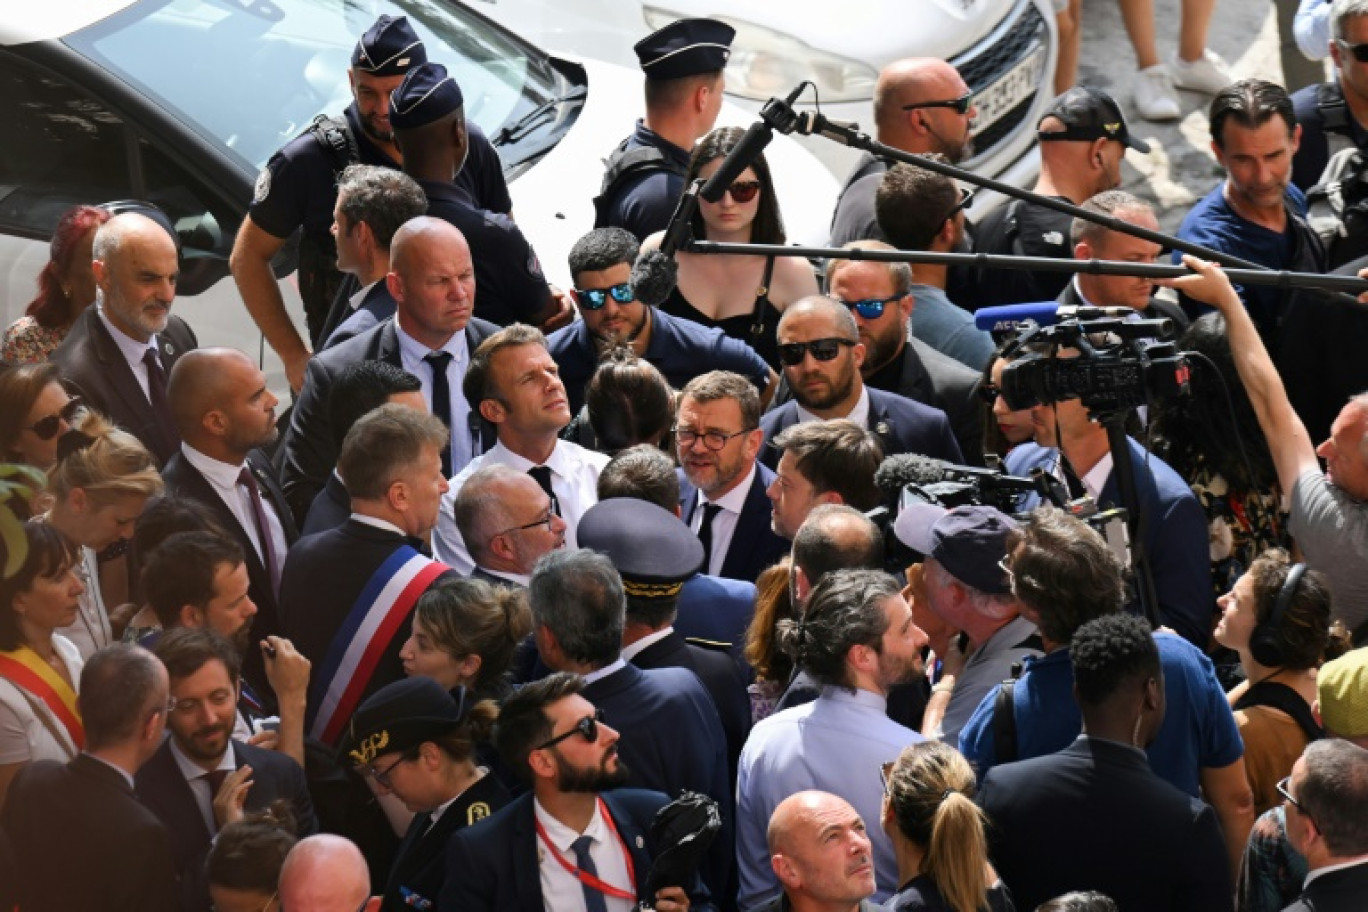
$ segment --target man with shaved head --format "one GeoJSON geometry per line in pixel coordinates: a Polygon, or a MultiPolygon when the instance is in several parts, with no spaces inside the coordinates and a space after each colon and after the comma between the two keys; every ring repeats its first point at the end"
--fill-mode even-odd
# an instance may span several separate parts
{"type": "Polygon", "coordinates": [[[67,380],[78,387],[86,404],[138,438],[163,465],[180,443],[167,399],[167,377],[179,357],[198,346],[196,336],[185,322],[171,313],[179,271],[177,243],[169,227],[141,213],[129,212],[114,216],[97,231],[94,242],[92,266],[97,287],[96,305],[83,311],[51,358],[67,380]]]}
{"type": "Polygon", "coordinates": [[[375,912],[381,907],[381,897],[371,897],[369,875],[365,859],[356,845],[346,838],[330,834],[318,834],[301,840],[289,852],[281,869],[278,894],[279,907],[294,912],[375,912]]]}
{"type": "Polygon", "coordinates": [[[475,565],[471,575],[499,585],[527,588],[534,565],[541,556],[564,545],[567,523],[556,511],[556,504],[532,476],[503,464],[491,464],[478,469],[467,478],[454,500],[454,521],[475,565]]]}
{"type": "MultiPolygon", "coordinates": [[[[168,494],[197,501],[231,534],[245,556],[249,582],[248,597],[259,609],[252,628],[257,639],[279,634],[277,599],[286,552],[299,535],[269,458],[261,449],[276,441],[275,408],[279,401],[267,388],[263,373],[247,355],[230,348],[209,348],[190,352],[180,359],[171,373],[168,395],[181,445],[162,470],[168,494]]],[[[249,647],[244,654],[243,674],[249,687],[269,696],[271,692],[260,651],[249,647]]]]}
{"type": "Polygon", "coordinates": [[[789,427],[808,421],[847,419],[877,435],[886,455],[914,453],[961,464],[961,452],[944,411],[889,392],[865,386],[861,373],[866,351],[853,316],[845,305],[825,296],[809,296],[787,307],[777,327],[781,366],[793,399],[766,414],[761,423],[767,443],[761,457],[767,466],[776,467],[780,454],[769,442],[789,427]]]}
{"type": "Polygon", "coordinates": [[[759,908],[759,912],[806,912],[811,909],[830,912],[869,912],[876,907],[868,899],[876,891],[872,847],[864,822],[852,806],[840,797],[823,791],[810,790],[795,793],[777,806],[769,822],[767,837],[773,870],[783,888],[783,893],[759,908]]]}
{"type": "MultiPolygon", "coordinates": [[[[971,90],[953,66],[939,58],[908,58],[890,64],[880,74],[875,88],[874,109],[877,141],[912,154],[939,153],[956,165],[971,157],[974,151],[970,124],[975,112],[971,90]]],[[[886,163],[867,152],[860,159],[842,191],[832,220],[830,245],[837,246],[855,240],[888,240],[880,231],[875,215],[875,197],[886,163]]]]}
{"type": "Polygon", "coordinates": [[[385,361],[419,378],[428,408],[450,429],[450,445],[443,458],[443,468],[448,477],[493,443],[493,429],[485,429],[462,395],[462,384],[471,354],[498,327],[472,316],[476,294],[475,267],[463,233],[447,221],[430,216],[419,216],[396,230],[391,246],[391,271],[385,279],[398,308],[394,317],[314,357],[308,365],[304,387],[295,405],[283,446],[282,479],[286,496],[297,520],[301,521],[336,465],[338,448],[328,406],[331,390],[346,368],[362,361],[385,361]]]}

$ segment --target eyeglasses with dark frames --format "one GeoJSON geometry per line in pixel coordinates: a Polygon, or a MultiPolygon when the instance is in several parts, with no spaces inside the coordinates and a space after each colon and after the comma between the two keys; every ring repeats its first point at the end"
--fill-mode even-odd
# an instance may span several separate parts
{"type": "Polygon", "coordinates": [[[623,282],[605,289],[575,289],[581,307],[587,310],[595,311],[605,307],[609,297],[618,304],[631,304],[635,299],[635,292],[630,282],[623,282]]]}
{"type": "Polygon", "coordinates": [[[905,295],[895,295],[885,298],[872,298],[850,301],[839,298],[834,298],[839,302],[866,320],[876,320],[882,317],[887,306],[893,304],[902,299],[905,295]]]}
{"type": "Polygon", "coordinates": [[[853,346],[857,344],[854,340],[836,337],[830,337],[805,342],[785,343],[777,346],[780,361],[785,366],[795,366],[803,362],[806,353],[811,352],[814,359],[820,362],[828,362],[836,358],[842,346],[853,346]]]}
{"type": "Polygon", "coordinates": [[[49,441],[59,433],[63,422],[69,425],[73,422],[77,414],[83,406],[83,400],[79,397],[72,397],[58,412],[44,417],[25,429],[32,431],[40,440],[49,441]]]}
{"type": "Polygon", "coordinates": [[[595,743],[598,738],[598,726],[603,720],[603,713],[601,709],[596,709],[594,714],[580,718],[570,730],[554,737],[534,748],[538,750],[551,748],[577,734],[582,736],[587,743],[595,743]]]}
{"type": "Polygon", "coordinates": [[[1309,820],[1319,829],[1319,826],[1312,815],[1307,812],[1305,808],[1290,792],[1290,781],[1291,777],[1287,776],[1276,783],[1275,787],[1278,793],[1301,814],[1309,820]]]}
{"type": "Polygon", "coordinates": [[[1336,38],[1335,42],[1344,51],[1351,55],[1357,62],[1364,63],[1368,63],[1368,43],[1358,44],[1352,44],[1342,39],[1336,38]]]}
{"type": "Polygon", "coordinates": [[[903,111],[931,108],[950,108],[963,117],[974,106],[974,94],[971,90],[962,95],[957,99],[915,103],[901,106],[903,111]]]}
{"type": "Polygon", "coordinates": [[[959,213],[971,207],[974,198],[977,192],[977,188],[972,188],[968,189],[961,187],[960,192],[961,195],[959,201],[950,211],[946,217],[947,221],[952,220],[959,213]]]}
{"type": "Polygon", "coordinates": [[[502,530],[495,535],[497,536],[530,529],[545,525],[549,533],[553,519],[560,516],[560,509],[558,499],[554,494],[549,496],[550,503],[545,515],[538,519],[528,523],[502,530]]]}
{"type": "Polygon", "coordinates": [[[706,449],[715,452],[720,452],[731,439],[750,433],[747,429],[727,434],[711,431],[700,433],[692,429],[676,426],[673,430],[673,434],[679,446],[684,449],[690,449],[696,441],[701,439],[706,449]]]}
{"type": "Polygon", "coordinates": [[[388,789],[393,788],[390,778],[392,772],[396,769],[398,765],[406,761],[414,759],[414,755],[406,752],[397,759],[382,770],[375,769],[372,767],[367,767],[367,774],[371,777],[378,783],[388,789]]]}

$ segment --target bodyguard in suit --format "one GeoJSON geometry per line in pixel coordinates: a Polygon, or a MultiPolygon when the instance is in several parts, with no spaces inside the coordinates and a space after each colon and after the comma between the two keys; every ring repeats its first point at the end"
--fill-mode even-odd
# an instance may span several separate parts
{"type": "Polygon", "coordinates": [[[1069,891],[1097,890],[1112,898],[1123,912],[1174,910],[1213,912],[1233,909],[1230,869],[1219,824],[1212,808],[1172,786],[1151,772],[1144,750],[1158,732],[1165,712],[1164,680],[1157,647],[1146,622],[1131,615],[1109,614],[1082,625],[1071,644],[1075,695],[1083,716],[1083,735],[1059,753],[992,768],[981,783],[978,800],[989,820],[990,857],[1017,904],[1028,909],[1069,891]],[[1052,821],[1043,838],[1041,820],[1052,821]]]}
{"type": "Polygon", "coordinates": [[[677,412],[676,443],[679,462],[680,516],[705,545],[704,573],[753,583],[761,571],[779,560],[788,549],[785,541],[773,532],[770,523],[770,504],[765,492],[774,480],[774,473],[756,461],[765,437],[760,428],[760,398],[753,385],[741,375],[715,370],[692,379],[681,393],[677,412]]]}
{"type": "Polygon", "coordinates": [[[282,485],[297,521],[302,521],[317,492],[323,488],[337,461],[336,439],[327,405],[332,391],[343,370],[364,360],[382,360],[419,377],[428,407],[449,429],[450,453],[442,458],[446,472],[459,467],[491,443],[460,392],[470,353],[497,327],[471,317],[475,291],[470,249],[459,231],[444,221],[424,216],[409,221],[396,232],[391,251],[391,271],[385,280],[398,305],[395,317],[309,360],[304,386],[294,406],[280,456],[282,485]]]}
{"type": "Polygon", "coordinates": [[[167,398],[167,377],[179,357],[197,347],[197,339],[188,324],[171,313],[179,270],[176,241],[161,224],[142,214],[131,212],[114,216],[97,231],[94,242],[92,266],[98,290],[96,304],[82,312],[51,358],[61,369],[63,377],[78,387],[86,404],[138,438],[162,465],[172,456],[180,442],[167,398]]]}
{"type": "Polygon", "coordinates": [[[873,480],[883,458],[882,445],[873,433],[846,419],[793,424],[770,441],[770,448],[781,454],[777,461],[775,480],[766,492],[773,505],[772,529],[786,540],[793,540],[812,510],[823,504],[846,504],[864,512],[878,507],[885,499],[873,480]]]}
{"type": "Polygon", "coordinates": [[[172,705],[167,718],[168,738],[134,778],[138,799],[161,820],[171,837],[177,872],[180,907],[184,912],[207,912],[211,907],[205,862],[214,837],[222,827],[282,799],[289,806],[300,837],[313,834],[318,828],[302,768],[292,759],[277,752],[255,747],[233,738],[239,677],[239,656],[233,645],[210,630],[179,628],[161,637],[154,653],[167,669],[172,705]]]}
{"type": "Polygon", "coordinates": [[[1368,837],[1363,824],[1368,814],[1368,751],[1349,740],[1330,738],[1310,743],[1294,765],[1291,775],[1277,787],[1283,796],[1287,834],[1293,847],[1306,858],[1309,873],[1302,893],[1286,912],[1352,912],[1363,907],[1368,891],[1368,837]]]}
{"type": "Polygon", "coordinates": [[[711,848],[702,875],[713,894],[722,896],[732,865],[733,804],[728,774],[725,733],[711,697],[696,675],[685,668],[640,669],[621,658],[626,603],[622,579],[607,557],[589,550],[561,550],[549,553],[536,565],[529,589],[535,641],[543,663],[552,670],[576,672],[586,678],[585,696],[619,727],[621,756],[630,773],[628,784],[676,796],[682,788],[708,795],[720,805],[723,827],[711,848]]]}
{"type": "Polygon", "coordinates": [[[154,814],[139,803],[134,793],[134,775],[159,749],[165,728],[169,690],[166,671],[151,653],[133,645],[115,644],[96,651],[82,668],[79,702],[85,728],[85,751],[68,763],[41,760],[22,768],[11,785],[0,820],[14,852],[20,908],[77,912],[176,912],[176,871],[169,834],[154,814]]]}
{"type": "MultiPolygon", "coordinates": [[[[961,452],[944,411],[891,393],[866,387],[860,372],[867,352],[848,308],[828,297],[812,296],[787,307],[778,325],[779,354],[785,380],[794,398],[766,414],[761,424],[767,442],[792,425],[804,422],[846,418],[878,435],[886,456],[912,452],[954,463],[962,463],[961,452]]],[[[777,465],[778,454],[768,446],[763,456],[766,465],[777,465]]]]}
{"type": "MultiPolygon", "coordinates": [[[[963,456],[976,466],[982,463],[982,402],[978,395],[981,373],[915,335],[918,324],[917,300],[912,293],[913,275],[909,264],[851,260],[831,260],[828,266],[827,280],[831,297],[848,307],[866,351],[860,374],[867,387],[890,392],[945,412],[963,456]]],[[[860,241],[847,246],[865,249],[893,249],[877,241],[860,241]]],[[[969,325],[960,332],[978,337],[985,334],[969,325]]],[[[929,311],[923,315],[929,323],[935,317],[929,311]]]]}
{"type": "Polygon", "coordinates": [[[586,698],[584,680],[576,674],[557,673],[520,689],[503,704],[495,731],[495,744],[506,762],[531,784],[531,790],[486,820],[454,833],[447,844],[445,884],[437,908],[470,912],[542,912],[580,908],[624,912],[642,902],[661,912],[715,909],[696,875],[684,883],[665,886],[652,896],[644,893],[653,858],[667,847],[656,844],[650,832],[654,816],[670,799],[663,793],[623,787],[632,780],[626,757],[619,758],[619,732],[605,722],[602,710],[586,698]]]}

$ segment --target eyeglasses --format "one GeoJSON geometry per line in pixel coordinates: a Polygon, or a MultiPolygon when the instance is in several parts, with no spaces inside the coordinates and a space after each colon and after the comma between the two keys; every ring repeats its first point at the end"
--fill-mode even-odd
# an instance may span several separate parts
{"type": "Polygon", "coordinates": [[[715,452],[721,451],[731,439],[749,433],[749,429],[728,434],[712,431],[701,433],[691,429],[676,427],[673,432],[678,445],[683,449],[688,449],[692,447],[695,441],[701,439],[706,449],[715,452]]]}
{"type": "Polygon", "coordinates": [[[583,717],[577,721],[572,729],[560,735],[554,737],[539,745],[535,749],[547,749],[577,734],[581,735],[587,743],[595,743],[598,738],[598,726],[603,720],[603,713],[601,709],[596,709],[593,715],[583,717]]]}
{"type": "Polygon", "coordinates": [[[1309,814],[1301,803],[1291,794],[1289,789],[1291,776],[1287,776],[1276,783],[1275,787],[1279,794],[1300,813],[1320,829],[1314,818],[1309,814]]]}
{"type": "Polygon", "coordinates": [[[741,204],[748,203],[756,197],[761,188],[761,183],[758,179],[749,181],[734,181],[727,189],[735,202],[741,204]]]}
{"type": "Polygon", "coordinates": [[[60,432],[62,423],[71,424],[77,413],[82,408],[83,403],[80,397],[72,397],[57,413],[44,417],[25,429],[30,430],[41,440],[46,441],[50,440],[60,432]]]}
{"type": "Polygon", "coordinates": [[[811,352],[814,359],[820,362],[827,362],[836,358],[841,346],[854,346],[857,342],[844,338],[832,337],[803,342],[781,344],[777,347],[781,363],[785,366],[794,366],[802,363],[807,352],[811,352]]]}
{"type": "Polygon", "coordinates": [[[378,783],[388,789],[393,788],[390,776],[400,763],[413,759],[409,753],[404,753],[400,757],[390,764],[383,770],[378,770],[371,767],[367,767],[366,773],[370,776],[378,783]]]}
{"type": "Polygon", "coordinates": [[[1009,563],[1010,555],[1007,555],[997,563],[999,567],[1007,577],[1009,589],[1014,590],[1015,586],[1015,579],[1013,570],[1009,563]]]}
{"type": "Polygon", "coordinates": [[[891,792],[889,783],[896,761],[888,761],[880,764],[879,772],[884,795],[891,797],[891,792]]]}
{"type": "Polygon", "coordinates": [[[971,207],[974,198],[978,189],[970,189],[960,188],[960,200],[950,211],[946,217],[947,221],[951,220],[959,213],[971,207]]]}
{"type": "Polygon", "coordinates": [[[980,399],[985,403],[992,406],[996,401],[1000,394],[1000,390],[995,384],[989,383],[983,383],[978,387],[977,392],[980,399]]]}
{"type": "MultiPolygon", "coordinates": [[[[866,320],[876,320],[881,318],[887,306],[900,300],[905,295],[893,295],[886,298],[872,298],[849,301],[838,298],[836,300],[866,320]]],[[[798,360],[801,361],[801,355],[798,360]]]]}
{"type": "Polygon", "coordinates": [[[974,95],[971,90],[958,98],[950,100],[915,103],[902,106],[905,111],[928,108],[950,108],[963,117],[974,106],[974,95]]]}
{"type": "Polygon", "coordinates": [[[496,536],[526,530],[545,525],[549,533],[553,519],[561,515],[558,498],[553,494],[549,496],[550,503],[544,516],[529,523],[509,528],[496,533],[496,536]]]}
{"type": "Polygon", "coordinates": [[[1352,44],[1341,39],[1335,39],[1337,44],[1346,52],[1347,52],[1357,61],[1361,63],[1368,63],[1368,43],[1362,44],[1352,44]]]}
{"type": "Polygon", "coordinates": [[[581,305],[585,310],[595,311],[604,307],[610,295],[615,302],[621,304],[631,304],[635,299],[635,292],[630,282],[624,282],[605,289],[574,289],[581,305]]]}

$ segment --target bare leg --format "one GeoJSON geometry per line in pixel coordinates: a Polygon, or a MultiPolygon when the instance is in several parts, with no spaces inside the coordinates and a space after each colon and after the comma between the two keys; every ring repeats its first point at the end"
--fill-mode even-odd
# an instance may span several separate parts
{"type": "Polygon", "coordinates": [[[1055,95],[1061,94],[1076,85],[1081,33],[1081,0],[1069,0],[1068,7],[1057,14],[1057,25],[1059,36],[1059,44],[1054,85],[1055,95]]]}
{"type": "Polygon", "coordinates": [[[1182,0],[1180,35],[1178,51],[1181,60],[1192,62],[1202,59],[1206,45],[1208,27],[1214,11],[1216,0],[1182,0]]]}
{"type": "MultiPolygon", "coordinates": [[[[1160,63],[1156,45],[1153,0],[1119,0],[1125,28],[1132,44],[1137,60],[1138,68],[1143,70],[1160,63]]],[[[1191,0],[1184,0],[1184,14],[1186,22],[1186,11],[1191,0]]],[[[1197,0],[1202,3],[1213,4],[1215,0],[1197,0]]]]}

